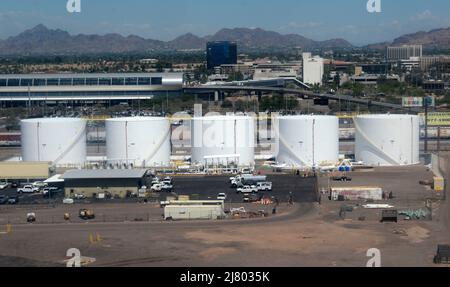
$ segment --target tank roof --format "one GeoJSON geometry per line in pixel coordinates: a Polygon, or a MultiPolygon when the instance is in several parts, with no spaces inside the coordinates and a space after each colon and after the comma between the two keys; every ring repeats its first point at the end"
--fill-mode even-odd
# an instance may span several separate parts
{"type": "Polygon", "coordinates": [[[72,118],[62,117],[60,118],[44,118],[26,119],[22,120],[22,122],[29,123],[45,123],[64,122],[78,122],[85,121],[84,119],[80,118],[72,118]]]}
{"type": "Polygon", "coordinates": [[[140,122],[153,121],[157,121],[168,120],[168,118],[164,117],[120,117],[118,118],[114,118],[108,119],[105,121],[114,122],[140,122]]]}
{"type": "Polygon", "coordinates": [[[336,116],[328,115],[287,115],[285,116],[278,116],[278,119],[292,120],[305,119],[337,119],[337,117],[336,116]]]}
{"type": "Polygon", "coordinates": [[[245,120],[252,119],[252,117],[245,115],[216,115],[214,116],[197,117],[193,117],[194,120],[205,120],[209,121],[214,120],[245,120]]]}
{"type": "Polygon", "coordinates": [[[417,117],[418,117],[417,115],[401,114],[373,114],[369,115],[363,115],[357,116],[357,118],[364,119],[406,119],[417,117]]]}

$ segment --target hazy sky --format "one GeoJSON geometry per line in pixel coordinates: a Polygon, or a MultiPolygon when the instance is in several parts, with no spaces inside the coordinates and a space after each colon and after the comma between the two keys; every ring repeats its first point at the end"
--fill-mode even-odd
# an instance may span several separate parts
{"type": "Polygon", "coordinates": [[[215,33],[222,28],[246,27],[250,28],[257,27],[286,34],[295,33],[317,40],[323,40],[333,38],[344,38],[355,44],[364,44],[390,40],[403,34],[419,31],[450,26],[450,0],[382,0],[382,13],[369,14],[366,9],[367,0],[195,0],[81,0],[82,12],[78,14],[69,14],[66,10],[67,0],[1,0],[0,15],[0,38],[4,39],[41,23],[51,28],[61,28],[73,34],[83,33],[88,34],[119,33],[125,35],[134,34],[148,38],[170,40],[182,34],[189,32],[202,36],[215,33]]]}

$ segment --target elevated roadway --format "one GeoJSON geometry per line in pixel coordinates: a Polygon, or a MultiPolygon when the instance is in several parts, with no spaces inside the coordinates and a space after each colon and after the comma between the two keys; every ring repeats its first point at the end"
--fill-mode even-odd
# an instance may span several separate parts
{"type": "MultiPolygon", "coordinates": [[[[218,85],[211,85],[207,86],[183,87],[184,94],[185,93],[199,94],[204,93],[227,92],[231,93],[236,92],[274,93],[287,94],[293,94],[303,98],[318,98],[339,101],[350,102],[368,106],[375,106],[398,110],[406,110],[406,108],[401,105],[383,102],[357,98],[352,96],[340,94],[333,94],[325,93],[323,94],[305,90],[288,88],[273,87],[251,86],[218,85]]],[[[419,109],[412,109],[408,108],[409,111],[419,112],[419,109]]]]}

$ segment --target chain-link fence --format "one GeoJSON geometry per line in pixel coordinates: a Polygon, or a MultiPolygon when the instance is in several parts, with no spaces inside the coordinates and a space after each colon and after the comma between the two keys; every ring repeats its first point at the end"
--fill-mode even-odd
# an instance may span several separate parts
{"type": "Polygon", "coordinates": [[[81,223],[85,222],[100,223],[112,223],[135,222],[149,222],[162,221],[163,219],[162,212],[160,216],[154,214],[146,213],[113,214],[95,214],[95,217],[90,219],[84,219],[80,218],[78,213],[76,214],[70,214],[70,216],[65,218],[64,214],[58,215],[52,215],[44,214],[40,215],[37,211],[34,216],[36,220],[32,222],[28,222],[28,218],[27,213],[20,214],[4,215],[0,217],[0,226],[10,224],[14,225],[29,224],[60,224],[81,223]]]}

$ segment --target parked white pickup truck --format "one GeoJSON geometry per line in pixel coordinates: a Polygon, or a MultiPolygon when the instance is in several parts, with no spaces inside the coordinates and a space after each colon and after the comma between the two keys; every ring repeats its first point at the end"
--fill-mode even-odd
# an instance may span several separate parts
{"type": "Polygon", "coordinates": [[[39,188],[37,187],[32,186],[34,185],[26,185],[22,187],[17,189],[17,191],[19,194],[26,193],[35,193],[39,192],[39,188]]]}
{"type": "Polygon", "coordinates": [[[245,194],[251,194],[258,193],[258,188],[255,186],[251,186],[247,185],[240,188],[237,188],[237,193],[240,194],[238,193],[245,194]]]}
{"type": "Polygon", "coordinates": [[[258,182],[256,186],[259,191],[272,191],[272,182],[258,182]]]}

